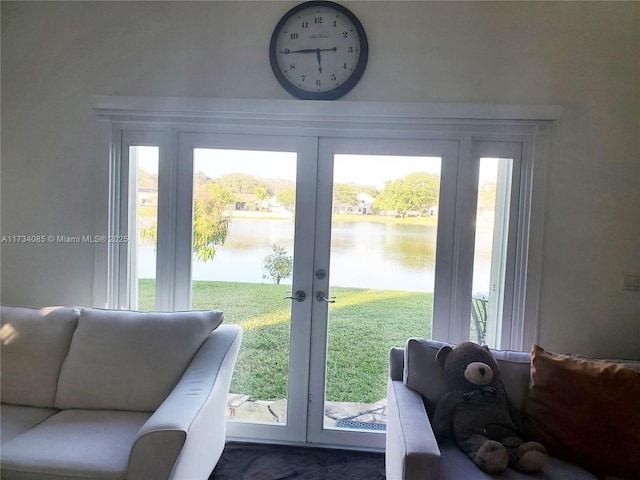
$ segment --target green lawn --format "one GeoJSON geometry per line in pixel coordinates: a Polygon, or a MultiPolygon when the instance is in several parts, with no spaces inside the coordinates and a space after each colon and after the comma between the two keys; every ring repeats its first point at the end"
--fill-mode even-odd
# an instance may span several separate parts
{"type": "MultiPolygon", "coordinates": [[[[330,294],[336,297],[336,303],[330,306],[328,350],[327,401],[374,402],[385,397],[387,374],[388,351],[391,346],[402,346],[409,336],[430,337],[433,294],[424,293],[333,287],[330,294]]],[[[203,281],[193,283],[192,309],[219,309],[225,312],[225,323],[242,325],[244,332],[243,342],[231,387],[231,392],[249,394],[253,399],[270,400],[286,398],[290,317],[290,303],[282,301],[284,297],[291,294],[290,285],[283,285],[203,281]]],[[[139,309],[150,310],[154,309],[155,281],[143,278],[139,283],[139,309]]]]}

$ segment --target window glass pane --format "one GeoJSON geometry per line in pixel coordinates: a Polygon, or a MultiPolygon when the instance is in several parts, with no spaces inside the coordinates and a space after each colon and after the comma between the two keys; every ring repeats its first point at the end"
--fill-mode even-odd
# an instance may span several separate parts
{"type": "Polygon", "coordinates": [[[293,271],[295,192],[297,153],[280,152],[195,148],[194,152],[193,205],[192,309],[219,309],[225,312],[225,322],[242,326],[244,332],[242,345],[233,375],[227,415],[235,420],[285,424],[287,408],[291,301],[283,298],[290,296],[293,271]]]}
{"type": "Polygon", "coordinates": [[[390,347],[404,344],[409,337],[431,338],[441,160],[437,157],[338,154],[334,156],[334,174],[330,266],[330,295],[337,298],[329,307],[325,415],[324,427],[379,431],[385,430],[386,388],[388,373],[388,352],[390,347]]]}
{"type": "Polygon", "coordinates": [[[131,146],[129,149],[131,197],[134,200],[131,205],[130,247],[132,251],[130,265],[131,270],[130,281],[130,304],[132,309],[147,310],[154,310],[156,306],[156,261],[157,227],[159,147],[155,146],[131,146]]]}
{"type": "Polygon", "coordinates": [[[480,162],[474,258],[470,340],[499,349],[502,320],[508,232],[513,159],[481,158],[480,162]]]}

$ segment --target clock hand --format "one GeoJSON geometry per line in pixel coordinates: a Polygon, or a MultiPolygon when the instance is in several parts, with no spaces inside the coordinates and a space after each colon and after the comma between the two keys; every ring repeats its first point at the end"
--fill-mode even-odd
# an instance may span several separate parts
{"type": "Polygon", "coordinates": [[[319,49],[317,49],[317,58],[319,69],[319,73],[322,73],[321,58],[321,50],[319,49]]]}
{"type": "Polygon", "coordinates": [[[280,51],[278,52],[282,54],[301,53],[318,53],[324,51],[337,51],[337,47],[333,47],[331,48],[327,48],[319,49],[321,48],[311,49],[312,48],[307,49],[293,50],[284,51],[280,51]]]}

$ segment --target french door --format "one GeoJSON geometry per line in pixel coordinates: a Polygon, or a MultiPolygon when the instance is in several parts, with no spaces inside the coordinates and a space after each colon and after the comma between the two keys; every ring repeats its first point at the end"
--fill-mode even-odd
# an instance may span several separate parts
{"type": "Polygon", "coordinates": [[[476,141],[469,137],[428,139],[179,132],[163,133],[123,131],[119,169],[119,230],[137,241],[119,245],[114,255],[121,274],[113,297],[122,308],[175,310],[219,308],[225,312],[225,322],[241,324],[245,333],[227,404],[229,438],[289,443],[308,443],[374,448],[384,447],[388,349],[413,335],[453,342],[469,339],[504,348],[518,335],[512,329],[512,315],[516,311],[523,246],[518,228],[527,206],[523,194],[522,142],[476,141]]]}
{"type": "Polygon", "coordinates": [[[435,264],[451,255],[452,248],[437,239],[453,227],[446,206],[455,205],[457,169],[457,142],[444,141],[396,140],[359,140],[339,138],[180,133],[177,140],[175,262],[173,281],[174,309],[219,308],[226,312],[226,322],[242,324],[245,334],[228,402],[229,432],[231,437],[369,447],[384,446],[385,415],[386,351],[411,335],[431,337],[433,310],[438,307],[435,264]],[[382,192],[394,185],[399,189],[421,188],[425,197],[403,203],[389,196],[385,204],[382,192]],[[394,308],[413,312],[410,317],[392,312],[394,308]],[[399,255],[401,262],[385,260],[388,255],[399,255]]]}
{"type": "Polygon", "coordinates": [[[228,402],[228,434],[232,437],[285,442],[305,442],[308,413],[308,380],[311,318],[314,233],[314,208],[316,197],[317,139],[303,137],[197,134],[184,133],[178,136],[177,192],[176,287],[176,309],[197,308],[219,308],[225,312],[225,322],[242,325],[244,337],[234,374],[228,402]],[[210,233],[223,230],[217,237],[210,233]]]}
{"type": "MultiPolygon", "coordinates": [[[[457,164],[457,142],[442,141],[321,138],[319,144],[316,213],[312,318],[308,440],[335,445],[383,447],[386,405],[387,352],[392,345],[402,345],[410,335],[431,338],[437,286],[435,264],[449,256],[452,250],[437,239],[451,227],[443,217],[433,212],[440,205],[454,205],[457,164]]],[[[444,206],[444,217],[450,214],[444,206]]]]}

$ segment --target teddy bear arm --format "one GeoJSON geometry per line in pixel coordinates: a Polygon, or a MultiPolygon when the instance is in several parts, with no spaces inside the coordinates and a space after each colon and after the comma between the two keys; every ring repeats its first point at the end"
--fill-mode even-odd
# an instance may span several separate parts
{"type": "Polygon", "coordinates": [[[457,405],[463,402],[463,397],[456,392],[447,392],[438,402],[433,416],[432,425],[436,439],[441,440],[447,438],[450,432],[452,424],[453,413],[457,405]]]}

